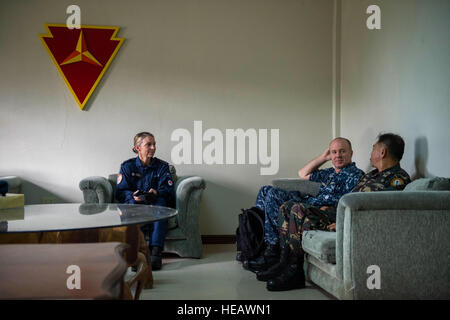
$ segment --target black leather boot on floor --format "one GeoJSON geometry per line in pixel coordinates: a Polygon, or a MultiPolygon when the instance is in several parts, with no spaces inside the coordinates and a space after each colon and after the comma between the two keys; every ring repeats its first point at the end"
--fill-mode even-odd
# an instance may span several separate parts
{"type": "Polygon", "coordinates": [[[280,259],[280,249],[278,244],[274,245],[269,244],[266,248],[262,256],[252,260],[248,260],[247,266],[244,263],[244,268],[254,272],[263,271],[278,263],[280,259]]]}
{"type": "Polygon", "coordinates": [[[244,260],[243,263],[243,268],[250,271],[255,272],[256,272],[262,268],[263,267],[260,267],[265,265],[265,259],[263,255],[251,260],[244,260]],[[251,263],[251,268],[250,266],[251,263]]]}
{"type": "Polygon", "coordinates": [[[264,271],[260,271],[256,273],[257,280],[262,281],[267,281],[279,275],[287,265],[290,253],[290,248],[288,247],[284,247],[286,248],[282,248],[281,252],[280,259],[277,264],[274,265],[270,267],[266,270],[264,271]]]}
{"type": "Polygon", "coordinates": [[[152,247],[151,252],[150,261],[151,259],[152,270],[160,270],[162,266],[162,248],[155,246],[156,247],[152,247]]]}
{"type": "Polygon", "coordinates": [[[267,282],[267,289],[270,291],[284,291],[303,288],[305,287],[305,277],[303,267],[303,254],[300,258],[294,257],[289,259],[289,262],[283,270],[277,277],[272,279],[267,282]]]}

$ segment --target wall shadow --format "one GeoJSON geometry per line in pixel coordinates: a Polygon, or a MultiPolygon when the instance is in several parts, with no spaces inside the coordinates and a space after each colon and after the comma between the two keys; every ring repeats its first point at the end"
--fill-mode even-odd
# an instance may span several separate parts
{"type": "Polygon", "coordinates": [[[418,179],[432,176],[427,169],[427,163],[429,154],[427,138],[425,136],[421,136],[416,138],[414,148],[414,160],[415,172],[411,177],[412,181],[418,179]]]}
{"type": "Polygon", "coordinates": [[[25,194],[25,204],[28,205],[34,204],[55,203],[67,203],[68,201],[58,196],[46,189],[33,183],[28,181],[21,178],[22,180],[21,193],[25,194]]]}

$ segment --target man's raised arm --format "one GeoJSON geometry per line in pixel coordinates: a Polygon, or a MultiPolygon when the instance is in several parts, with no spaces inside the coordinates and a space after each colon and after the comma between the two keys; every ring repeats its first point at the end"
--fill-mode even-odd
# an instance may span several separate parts
{"type": "Polygon", "coordinates": [[[307,180],[309,180],[311,174],[315,171],[326,162],[330,160],[331,160],[331,155],[330,150],[328,147],[321,155],[307,163],[303,168],[298,171],[298,174],[300,178],[307,180]]]}

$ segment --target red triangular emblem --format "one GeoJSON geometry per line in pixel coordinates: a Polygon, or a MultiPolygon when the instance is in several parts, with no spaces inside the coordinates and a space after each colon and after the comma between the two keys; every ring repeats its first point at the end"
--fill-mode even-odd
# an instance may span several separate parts
{"type": "Polygon", "coordinates": [[[123,38],[114,38],[120,27],[88,26],[83,26],[79,29],[69,29],[66,25],[60,24],[45,24],[48,30],[49,35],[39,35],[58,69],[76,100],[82,110],[118,51],[124,40],[123,38]]]}

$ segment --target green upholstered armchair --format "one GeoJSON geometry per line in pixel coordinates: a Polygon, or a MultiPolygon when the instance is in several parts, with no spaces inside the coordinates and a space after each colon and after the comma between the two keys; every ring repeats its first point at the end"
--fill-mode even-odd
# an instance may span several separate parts
{"type": "MultiPolygon", "coordinates": [[[[450,255],[449,229],[450,223],[450,179],[437,177],[414,180],[402,191],[363,192],[345,194],[338,203],[337,212],[336,232],[313,230],[303,232],[302,245],[305,252],[305,262],[304,267],[306,278],[339,299],[450,299],[450,255]],[[373,266],[379,267],[379,289],[368,285],[376,272],[373,266]]],[[[306,180],[294,179],[278,179],[271,182],[274,186],[288,190],[297,190],[304,193],[315,195],[319,185],[306,180]]]]}
{"type": "MultiPolygon", "coordinates": [[[[168,231],[166,237],[164,251],[175,253],[182,257],[200,258],[202,255],[202,244],[199,226],[199,208],[202,194],[205,187],[205,183],[204,179],[198,176],[182,177],[177,177],[175,167],[170,164],[170,169],[175,186],[176,194],[176,208],[179,214],[175,217],[168,220],[168,231]]],[[[80,181],[79,187],[83,194],[85,203],[112,203],[116,202],[115,197],[117,174],[112,174],[107,179],[100,176],[96,176],[88,177],[80,181]]]]}

